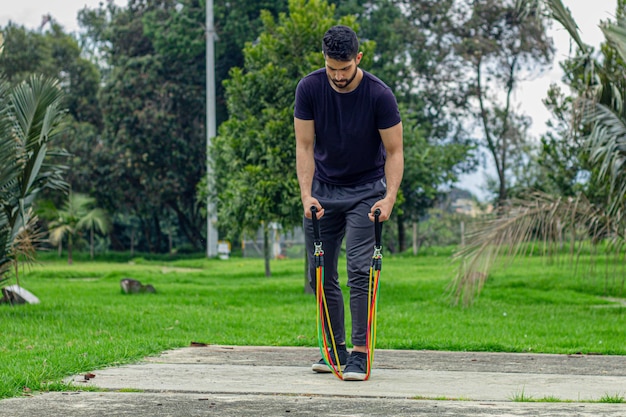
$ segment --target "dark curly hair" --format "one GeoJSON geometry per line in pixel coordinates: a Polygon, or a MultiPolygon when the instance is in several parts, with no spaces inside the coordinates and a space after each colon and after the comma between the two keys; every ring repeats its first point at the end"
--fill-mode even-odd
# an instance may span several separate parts
{"type": "Polygon", "coordinates": [[[356,33],[349,27],[341,25],[337,25],[330,28],[324,35],[322,43],[322,50],[325,57],[340,61],[349,61],[353,59],[357,56],[359,49],[359,43],[356,33]]]}

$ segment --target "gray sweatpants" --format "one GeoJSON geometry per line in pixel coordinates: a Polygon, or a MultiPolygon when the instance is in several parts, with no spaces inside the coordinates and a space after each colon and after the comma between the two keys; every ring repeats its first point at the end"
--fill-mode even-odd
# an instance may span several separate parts
{"type": "MultiPolygon", "coordinates": [[[[358,346],[366,346],[369,271],[375,244],[374,224],[369,219],[368,215],[374,203],[383,198],[386,192],[386,186],[384,178],[375,182],[357,186],[343,187],[327,184],[314,180],[312,187],[312,195],[317,198],[326,212],[319,222],[320,234],[324,256],[324,290],[335,340],[337,344],[345,343],[346,339],[344,304],[337,266],[343,240],[345,236],[347,265],[347,285],[350,290],[350,309],[352,321],[352,344],[358,346]]],[[[304,218],[305,241],[309,262],[309,283],[315,291],[315,267],[312,220],[304,218]]]]}

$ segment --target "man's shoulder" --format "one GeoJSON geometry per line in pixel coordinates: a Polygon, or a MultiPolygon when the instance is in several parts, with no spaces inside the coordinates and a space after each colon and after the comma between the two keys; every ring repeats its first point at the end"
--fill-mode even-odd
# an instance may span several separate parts
{"type": "Polygon", "coordinates": [[[313,71],[306,75],[301,79],[300,83],[317,83],[323,80],[324,81],[326,80],[325,69],[326,68],[320,68],[320,69],[313,71]]]}
{"type": "Polygon", "coordinates": [[[310,73],[301,78],[297,85],[296,94],[299,95],[315,95],[317,92],[322,91],[323,83],[327,82],[324,68],[317,70],[310,73]]]}
{"type": "Polygon", "coordinates": [[[295,96],[294,116],[299,119],[306,120],[312,120],[314,117],[314,113],[313,108],[320,102],[320,92],[323,91],[323,83],[326,82],[325,68],[321,68],[306,75],[298,82],[295,96]]]}
{"type": "Polygon", "coordinates": [[[363,69],[364,79],[368,82],[373,86],[378,88],[382,90],[390,90],[390,87],[386,85],[383,81],[371,73],[364,70],[363,69]]]}

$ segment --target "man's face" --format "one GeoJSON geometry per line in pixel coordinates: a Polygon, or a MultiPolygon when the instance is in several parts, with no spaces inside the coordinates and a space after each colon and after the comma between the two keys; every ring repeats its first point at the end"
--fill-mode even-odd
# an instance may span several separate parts
{"type": "Polygon", "coordinates": [[[349,61],[340,61],[327,57],[325,58],[326,66],[326,73],[329,81],[333,83],[338,90],[346,90],[350,84],[355,78],[357,75],[358,69],[358,65],[362,57],[362,53],[359,53],[355,58],[349,61]]]}

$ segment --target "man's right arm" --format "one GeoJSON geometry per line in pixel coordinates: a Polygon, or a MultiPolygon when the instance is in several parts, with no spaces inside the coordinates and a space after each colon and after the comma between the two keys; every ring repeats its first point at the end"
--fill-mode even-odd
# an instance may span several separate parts
{"type": "Polygon", "coordinates": [[[294,126],[296,141],[296,163],[297,175],[301,193],[301,198],[306,218],[311,218],[310,206],[315,206],[318,210],[318,219],[323,215],[323,209],[319,203],[319,201],[312,196],[312,184],[315,171],[314,150],[315,135],[314,120],[306,120],[294,118],[294,126]]]}

